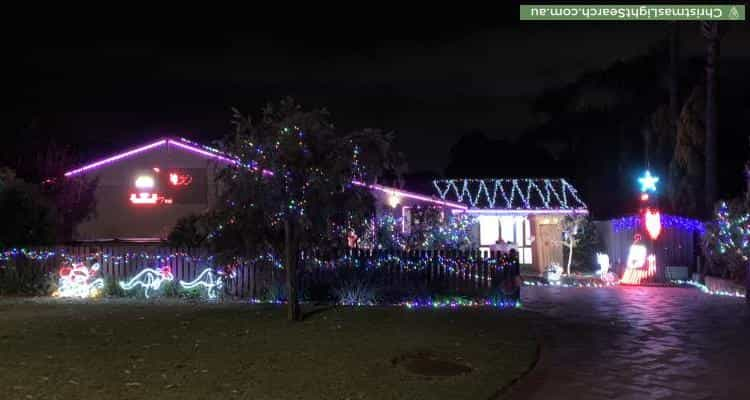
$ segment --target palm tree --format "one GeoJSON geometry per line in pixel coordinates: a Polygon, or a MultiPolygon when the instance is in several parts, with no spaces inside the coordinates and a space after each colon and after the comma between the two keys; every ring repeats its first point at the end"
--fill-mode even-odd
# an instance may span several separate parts
{"type": "Polygon", "coordinates": [[[669,82],[669,113],[671,133],[673,137],[676,137],[677,131],[677,123],[680,111],[679,98],[679,25],[677,22],[673,22],[671,26],[669,42],[669,53],[670,65],[669,82]]]}
{"type": "Polygon", "coordinates": [[[705,158],[705,205],[706,215],[709,215],[717,199],[717,136],[718,132],[717,119],[717,92],[718,80],[717,67],[720,48],[720,34],[718,22],[710,22],[704,21],[701,26],[703,35],[707,42],[706,55],[706,101],[705,158]]]}

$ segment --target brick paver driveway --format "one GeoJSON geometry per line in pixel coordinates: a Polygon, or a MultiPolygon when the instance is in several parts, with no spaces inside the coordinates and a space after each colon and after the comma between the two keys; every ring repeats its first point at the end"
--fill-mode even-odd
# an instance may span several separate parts
{"type": "Polygon", "coordinates": [[[645,287],[627,287],[592,289],[524,287],[522,297],[525,310],[539,313],[537,332],[543,339],[541,358],[536,368],[502,397],[516,399],[750,399],[750,308],[743,299],[706,295],[694,289],[645,287]]]}

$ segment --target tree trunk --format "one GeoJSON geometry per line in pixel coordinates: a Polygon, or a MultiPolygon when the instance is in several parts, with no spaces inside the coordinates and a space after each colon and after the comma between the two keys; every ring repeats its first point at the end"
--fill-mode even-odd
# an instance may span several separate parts
{"type": "Polygon", "coordinates": [[[295,223],[288,218],[284,221],[285,245],[285,263],[287,278],[287,283],[288,319],[291,321],[297,321],[301,320],[301,313],[298,300],[297,283],[298,246],[294,229],[296,229],[295,223]]]}
{"type": "Polygon", "coordinates": [[[572,239],[569,245],[569,253],[567,265],[567,275],[570,275],[571,273],[572,258],[573,252],[574,243],[572,239]]]}
{"type": "Polygon", "coordinates": [[[717,76],[718,59],[720,47],[719,26],[716,22],[703,22],[703,35],[707,41],[706,70],[706,98],[705,161],[705,215],[709,216],[716,201],[717,195],[717,120],[717,91],[718,87],[717,76]]]}

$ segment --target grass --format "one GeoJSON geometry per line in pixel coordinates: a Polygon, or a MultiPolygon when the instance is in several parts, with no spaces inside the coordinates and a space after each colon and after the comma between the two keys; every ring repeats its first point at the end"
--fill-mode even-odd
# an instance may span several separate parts
{"type": "Polygon", "coordinates": [[[141,300],[95,301],[86,303],[51,301],[13,301],[5,299],[0,302],[0,382],[4,399],[263,399],[485,399],[516,377],[534,361],[535,347],[524,312],[517,310],[476,309],[444,310],[410,310],[402,308],[337,308],[317,310],[300,323],[287,323],[283,307],[239,304],[191,304],[183,302],[148,303],[141,300]],[[431,377],[409,371],[400,360],[426,356],[438,359],[439,363],[427,365],[426,370],[444,363],[466,373],[455,376],[444,376],[438,371],[431,377]]]}

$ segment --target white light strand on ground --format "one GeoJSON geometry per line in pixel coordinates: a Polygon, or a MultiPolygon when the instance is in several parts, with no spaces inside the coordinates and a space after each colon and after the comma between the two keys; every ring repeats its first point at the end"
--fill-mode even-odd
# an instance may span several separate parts
{"type": "Polygon", "coordinates": [[[688,285],[693,286],[699,289],[704,293],[712,295],[735,297],[743,298],[746,296],[739,291],[732,292],[724,291],[713,291],[709,289],[706,285],[690,280],[672,280],[671,282],[675,284],[682,285],[688,285]]]}
{"type": "Polygon", "coordinates": [[[560,281],[555,282],[551,282],[533,281],[526,280],[522,282],[524,286],[537,287],[553,287],[576,288],[601,288],[617,286],[619,282],[604,282],[600,283],[596,282],[586,282],[564,283],[560,281]]]}

